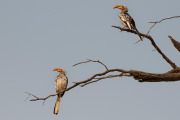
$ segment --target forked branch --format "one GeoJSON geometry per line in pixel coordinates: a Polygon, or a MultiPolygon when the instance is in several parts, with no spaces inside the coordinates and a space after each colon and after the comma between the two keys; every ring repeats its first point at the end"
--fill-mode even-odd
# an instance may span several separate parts
{"type": "Polygon", "coordinates": [[[180,16],[172,16],[172,17],[161,19],[160,21],[150,22],[148,23],[153,23],[153,24],[148,31],[147,34],[148,35],[153,27],[158,23],[162,22],[163,21],[175,18],[179,18],[180,16]]]}
{"type": "MultiPolygon", "coordinates": [[[[73,83],[75,84],[65,90],[59,92],[59,93],[48,95],[47,97],[41,98],[38,97],[30,93],[26,92],[28,95],[33,97],[35,98],[30,100],[30,101],[34,101],[43,100],[44,101],[51,97],[56,96],[56,95],[65,91],[68,91],[78,86],[79,86],[83,87],[92,83],[93,83],[110,78],[121,77],[125,76],[126,77],[132,77],[140,82],[152,82],[175,81],[179,81],[180,79],[180,68],[176,67],[178,68],[173,69],[173,70],[166,73],[160,74],[149,73],[141,71],[133,70],[115,69],[109,69],[101,73],[98,73],[93,75],[89,78],[83,81],[73,83]],[[117,73],[113,75],[111,73],[117,73]],[[106,75],[109,74],[111,75],[106,75]]],[[[75,64],[75,66],[83,63],[87,63],[89,62],[85,61],[83,62],[82,62],[75,64]]],[[[98,63],[101,64],[100,60],[98,63]]],[[[92,61],[94,61],[93,59],[92,61]]]]}
{"type": "Polygon", "coordinates": [[[105,64],[98,60],[95,60],[87,59],[87,61],[81,62],[78,63],[73,65],[74,66],[76,66],[80,64],[91,62],[95,62],[99,63],[105,67],[107,71],[108,69],[108,68],[105,64]]]}
{"type": "MultiPolygon", "coordinates": [[[[154,47],[162,56],[173,68],[176,68],[177,67],[175,63],[170,60],[161,50],[157,45],[152,37],[149,35],[141,33],[139,33],[140,35],[150,40],[152,45],[154,46],[154,47]]],[[[128,29],[117,26],[112,26],[112,27],[120,29],[122,31],[124,31],[132,33],[137,34],[135,31],[128,29]]]]}
{"type": "MultiPolygon", "coordinates": [[[[148,34],[138,33],[142,36],[150,40],[152,45],[154,46],[154,47],[162,56],[174,69],[168,72],[160,74],[150,73],[141,71],[133,70],[115,69],[108,69],[108,68],[105,64],[98,60],[92,60],[88,59],[87,61],[80,62],[76,64],[72,65],[75,66],[82,64],[91,62],[95,62],[100,64],[104,66],[106,70],[103,72],[92,75],[91,77],[83,81],[73,83],[75,84],[71,86],[65,90],[59,92],[59,93],[48,95],[47,97],[41,98],[38,97],[30,93],[26,92],[29,95],[27,99],[31,96],[35,98],[30,100],[31,101],[35,101],[42,100],[44,101],[51,97],[55,96],[60,93],[63,93],[64,91],[68,91],[78,86],[79,86],[83,87],[92,83],[98,82],[109,78],[123,77],[133,77],[135,81],[136,80],[138,80],[140,82],[160,82],[167,81],[165,82],[174,81],[179,81],[180,79],[180,68],[175,65],[160,49],[156,44],[152,37],[149,35],[148,35],[150,31],[156,24],[168,19],[176,18],[180,17],[180,16],[173,16],[175,17],[166,18],[159,21],[153,22],[150,23],[155,23],[151,27],[148,32],[148,34]],[[114,73],[116,74],[111,74],[114,73]]],[[[175,46],[180,52],[180,46],[179,42],[175,41],[170,35],[169,37],[175,46]]],[[[135,31],[123,28],[116,26],[112,26],[112,27],[120,29],[122,31],[124,31],[132,33],[137,34],[135,31]]]]}

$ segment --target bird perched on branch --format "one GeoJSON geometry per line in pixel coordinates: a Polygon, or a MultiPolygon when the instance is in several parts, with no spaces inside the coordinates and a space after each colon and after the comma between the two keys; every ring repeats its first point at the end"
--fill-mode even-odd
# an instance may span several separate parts
{"type": "Polygon", "coordinates": [[[143,40],[139,33],[139,32],[136,27],[135,23],[132,17],[128,14],[128,10],[127,6],[121,5],[117,5],[113,7],[113,9],[117,8],[122,10],[121,11],[119,15],[120,21],[123,25],[125,27],[131,30],[135,30],[137,34],[138,35],[140,40],[143,40]]]}
{"type": "Polygon", "coordinates": [[[57,115],[59,110],[61,97],[64,95],[65,91],[61,93],[61,91],[65,90],[67,87],[68,82],[68,78],[66,76],[66,71],[64,69],[56,68],[52,71],[58,71],[59,73],[59,74],[56,79],[55,82],[56,93],[58,93],[57,98],[54,109],[54,114],[56,114],[57,115]]]}

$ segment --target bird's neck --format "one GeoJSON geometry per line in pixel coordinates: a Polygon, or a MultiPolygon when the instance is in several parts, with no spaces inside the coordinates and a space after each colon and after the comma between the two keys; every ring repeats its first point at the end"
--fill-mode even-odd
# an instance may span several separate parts
{"type": "Polygon", "coordinates": [[[65,76],[65,73],[61,73],[58,75],[62,76],[65,76]]]}
{"type": "Polygon", "coordinates": [[[124,14],[125,12],[125,14],[129,12],[124,10],[123,10],[119,13],[122,14],[124,14]]]}

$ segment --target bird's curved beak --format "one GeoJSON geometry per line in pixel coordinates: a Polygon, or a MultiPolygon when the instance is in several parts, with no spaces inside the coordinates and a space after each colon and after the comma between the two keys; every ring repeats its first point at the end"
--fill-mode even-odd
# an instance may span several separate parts
{"type": "Polygon", "coordinates": [[[122,9],[123,8],[122,5],[116,5],[112,8],[115,9],[115,8],[122,9]]]}
{"type": "Polygon", "coordinates": [[[54,68],[53,71],[63,72],[62,71],[62,69],[58,68],[54,68]]]}

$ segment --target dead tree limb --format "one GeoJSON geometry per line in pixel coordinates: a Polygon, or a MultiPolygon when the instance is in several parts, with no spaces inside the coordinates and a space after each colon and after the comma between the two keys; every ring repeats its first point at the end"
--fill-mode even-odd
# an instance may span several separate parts
{"type": "Polygon", "coordinates": [[[108,69],[108,68],[105,64],[98,60],[94,60],[88,59],[87,61],[81,62],[78,63],[73,65],[74,66],[84,63],[92,62],[96,62],[101,64],[102,65],[106,68],[107,71],[108,69]]]}
{"type": "MultiPolygon", "coordinates": [[[[44,101],[51,97],[56,96],[56,95],[65,91],[68,91],[78,86],[84,87],[85,86],[89,84],[110,78],[122,77],[124,76],[128,77],[132,77],[140,82],[162,82],[179,81],[180,79],[180,68],[176,68],[166,73],[158,74],[145,72],[141,71],[133,70],[115,69],[109,69],[101,73],[98,73],[93,75],[89,78],[83,81],[73,83],[75,84],[65,90],[61,91],[58,93],[49,95],[49,96],[42,98],[40,98],[30,93],[26,92],[30,96],[34,97],[35,98],[30,100],[30,101],[34,101],[43,100],[44,101]],[[117,74],[113,75],[106,75],[114,72],[118,72],[117,74]]],[[[89,63],[86,61],[82,62],[79,63],[74,65],[79,65],[83,63],[89,63]]],[[[101,62],[97,62],[100,64],[101,64],[101,62]]]]}
{"type": "Polygon", "coordinates": [[[172,17],[161,19],[160,21],[150,22],[148,23],[153,23],[153,24],[148,31],[147,34],[148,35],[153,27],[158,23],[162,22],[163,21],[175,18],[179,18],[180,16],[172,16],[172,17]]]}
{"type": "MultiPolygon", "coordinates": [[[[30,93],[26,92],[29,95],[27,99],[31,96],[35,98],[30,100],[31,101],[35,101],[42,100],[44,101],[51,97],[55,96],[60,93],[63,93],[64,91],[68,91],[78,86],[79,86],[83,87],[92,83],[93,83],[110,78],[123,77],[123,76],[130,77],[131,77],[140,82],[165,82],[176,81],[180,81],[180,68],[175,65],[160,49],[156,44],[153,39],[150,35],[148,35],[150,31],[155,25],[156,24],[168,19],[170,19],[180,17],[180,16],[173,16],[175,17],[166,18],[159,21],[154,22],[150,22],[155,24],[149,29],[148,34],[138,33],[142,36],[150,40],[152,45],[154,46],[154,47],[165,60],[171,65],[173,69],[172,70],[165,73],[158,74],[156,73],[150,73],[141,71],[133,70],[115,69],[108,69],[108,67],[103,63],[98,60],[92,60],[88,59],[87,61],[77,63],[72,66],[76,66],[84,63],[95,62],[100,64],[104,66],[106,70],[103,72],[92,75],[91,77],[83,81],[73,83],[75,84],[71,86],[65,90],[61,91],[58,93],[49,95],[49,96],[42,98],[40,98],[30,93]],[[113,75],[110,74],[113,73],[117,73],[113,75]],[[109,74],[111,75],[108,75],[109,74]]],[[[135,31],[123,28],[116,26],[112,26],[112,27],[120,29],[122,31],[124,31],[132,33],[137,34],[135,31]]],[[[177,41],[175,41],[170,35],[169,37],[172,41],[175,47],[179,50],[179,41],[177,46],[177,41]]]]}
{"type": "Polygon", "coordinates": [[[91,83],[96,82],[98,82],[100,80],[106,79],[108,78],[121,77],[125,76],[132,77],[136,80],[138,80],[140,82],[162,82],[175,81],[179,81],[180,79],[180,68],[178,67],[177,67],[172,70],[166,73],[158,74],[145,72],[141,71],[133,70],[114,69],[110,69],[105,71],[101,73],[95,74],[91,77],[88,79],[84,81],[82,81],[83,85],[81,86],[84,86],[91,83]],[[119,74],[115,75],[111,75],[105,76],[106,74],[111,73],[113,72],[119,72],[119,74]]]}
{"type": "MultiPolygon", "coordinates": [[[[152,45],[154,46],[154,47],[161,55],[173,68],[176,68],[177,67],[175,63],[170,60],[161,50],[157,45],[152,37],[149,35],[141,33],[139,33],[140,35],[150,40],[152,45]]],[[[124,31],[132,33],[137,34],[135,31],[128,29],[117,26],[112,26],[112,27],[120,29],[122,31],[124,31]]]]}

